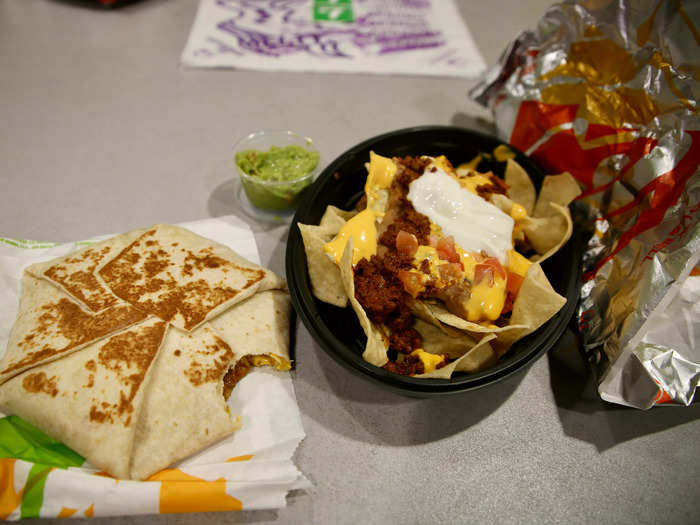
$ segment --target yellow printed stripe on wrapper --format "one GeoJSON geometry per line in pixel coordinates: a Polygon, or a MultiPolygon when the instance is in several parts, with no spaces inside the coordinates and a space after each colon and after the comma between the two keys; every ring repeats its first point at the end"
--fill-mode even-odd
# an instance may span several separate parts
{"type": "Polygon", "coordinates": [[[62,507],[61,510],[57,516],[57,518],[68,518],[72,516],[76,513],[78,509],[70,508],[66,507],[62,507]]]}
{"type": "Polygon", "coordinates": [[[159,509],[161,513],[178,513],[220,511],[242,511],[242,502],[226,493],[226,482],[224,478],[220,478],[214,481],[208,481],[185,473],[178,469],[167,469],[150,477],[149,481],[161,481],[159,509]]]}
{"type": "Polygon", "coordinates": [[[14,471],[16,460],[8,458],[0,458],[0,519],[5,520],[11,515],[14,510],[18,508],[21,503],[24,490],[24,487],[18,491],[15,490],[15,484],[14,471]]]}
{"type": "Polygon", "coordinates": [[[226,460],[226,462],[231,462],[248,461],[252,459],[253,458],[253,454],[245,454],[247,455],[235,456],[237,457],[232,457],[226,460]]]}

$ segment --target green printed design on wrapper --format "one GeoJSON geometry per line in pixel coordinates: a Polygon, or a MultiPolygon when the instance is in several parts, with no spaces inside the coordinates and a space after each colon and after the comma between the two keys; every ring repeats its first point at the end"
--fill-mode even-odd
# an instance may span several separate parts
{"type": "Polygon", "coordinates": [[[51,438],[27,422],[16,416],[8,416],[0,419],[0,457],[13,458],[52,467],[64,468],[81,466],[84,462],[84,458],[63,444],[51,438]]]}
{"type": "Polygon", "coordinates": [[[34,464],[30,470],[25,484],[20,511],[20,516],[22,519],[29,518],[35,518],[40,516],[40,510],[43,503],[44,488],[48,474],[52,471],[52,467],[46,465],[34,464]]]}
{"type": "Polygon", "coordinates": [[[352,0],[314,0],[313,7],[313,20],[317,22],[339,21],[340,22],[354,22],[354,16],[352,0]]]}
{"type": "Polygon", "coordinates": [[[4,238],[0,237],[0,243],[7,244],[18,248],[27,249],[40,249],[51,248],[59,245],[58,243],[44,242],[24,239],[20,239],[4,238]]]}

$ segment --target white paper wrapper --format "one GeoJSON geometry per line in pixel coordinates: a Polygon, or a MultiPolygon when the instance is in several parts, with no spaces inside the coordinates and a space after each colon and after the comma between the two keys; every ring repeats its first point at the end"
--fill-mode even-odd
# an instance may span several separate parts
{"type": "MultiPolygon", "coordinates": [[[[228,401],[232,413],[241,414],[242,428],[231,436],[207,448],[143,482],[120,480],[95,474],[96,470],[86,462],[78,467],[52,468],[18,458],[0,458],[0,519],[13,520],[28,517],[80,517],[280,508],[285,506],[288,490],[309,488],[310,484],[293,463],[292,454],[305,436],[290,374],[265,368],[252,370],[234,389],[228,401]]],[[[63,244],[0,238],[0,352],[4,353],[9,333],[16,316],[20,294],[20,281],[24,268],[33,263],[68,254],[84,244],[110,237],[104,236],[86,241],[63,244]]],[[[254,236],[248,226],[233,216],[180,224],[196,233],[228,246],[247,259],[260,263],[254,236]]]]}
{"type": "Polygon", "coordinates": [[[452,0],[425,0],[408,2],[396,0],[358,0],[338,2],[337,13],[349,8],[353,14],[353,21],[333,21],[332,11],[329,21],[316,21],[314,15],[314,0],[261,0],[254,2],[243,0],[201,0],[197,15],[181,59],[182,64],[192,67],[234,68],[275,71],[351,72],[472,77],[484,72],[485,63],[452,0]]]}

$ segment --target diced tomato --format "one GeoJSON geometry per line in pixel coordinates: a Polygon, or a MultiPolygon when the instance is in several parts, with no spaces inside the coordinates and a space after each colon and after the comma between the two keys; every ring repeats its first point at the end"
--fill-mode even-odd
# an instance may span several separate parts
{"type": "Polygon", "coordinates": [[[415,297],[424,289],[423,285],[422,278],[421,274],[416,272],[404,270],[400,270],[397,275],[398,278],[402,283],[406,292],[415,297]]]}
{"type": "Polygon", "coordinates": [[[430,246],[434,248],[437,248],[440,238],[437,234],[430,233],[428,237],[429,245],[430,246]]]}
{"type": "Polygon", "coordinates": [[[514,298],[517,294],[521,286],[524,279],[522,276],[514,272],[508,271],[507,278],[506,288],[507,292],[512,294],[514,298]]]}
{"type": "Polygon", "coordinates": [[[508,271],[506,285],[506,299],[502,313],[507,313],[511,311],[520,288],[524,279],[522,276],[514,272],[508,271]]]}
{"type": "Polygon", "coordinates": [[[456,263],[460,261],[459,255],[456,251],[454,240],[452,236],[447,237],[443,237],[438,241],[437,250],[439,258],[443,260],[446,260],[451,263],[456,263]]]}
{"type": "Polygon", "coordinates": [[[478,284],[486,279],[489,287],[493,286],[494,282],[494,267],[489,264],[480,263],[475,266],[474,284],[478,284]]]}
{"type": "Polygon", "coordinates": [[[418,242],[416,236],[403,230],[400,230],[396,237],[396,248],[399,253],[407,255],[413,257],[416,253],[418,249],[418,242]]]}
{"type": "Polygon", "coordinates": [[[487,278],[488,280],[488,286],[493,286],[495,277],[497,275],[506,280],[506,271],[498,260],[493,257],[487,257],[480,262],[475,267],[475,273],[474,282],[475,284],[480,283],[482,279],[487,278]]]}
{"type": "Polygon", "coordinates": [[[498,259],[494,257],[488,257],[482,262],[485,264],[492,265],[495,271],[502,279],[506,279],[506,271],[503,267],[498,259]]]}

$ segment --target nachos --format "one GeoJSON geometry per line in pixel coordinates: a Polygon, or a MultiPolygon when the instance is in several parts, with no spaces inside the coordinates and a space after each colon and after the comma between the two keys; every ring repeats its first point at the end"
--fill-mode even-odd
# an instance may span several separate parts
{"type": "Polygon", "coordinates": [[[362,358],[371,364],[404,376],[449,378],[453,372],[477,372],[495,364],[517,340],[536,330],[561,309],[567,300],[553,290],[540,264],[563,246],[572,234],[572,219],[567,205],[581,192],[571,174],[546,176],[538,194],[526,171],[511,157],[499,152],[505,165],[504,177],[477,170],[480,159],[454,167],[445,156],[392,158],[370,153],[365,191],[355,210],[343,211],[330,205],[318,225],[299,225],[305,248],[312,291],[319,300],[344,308],[349,301],[368,339],[362,358]]]}

